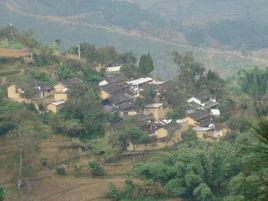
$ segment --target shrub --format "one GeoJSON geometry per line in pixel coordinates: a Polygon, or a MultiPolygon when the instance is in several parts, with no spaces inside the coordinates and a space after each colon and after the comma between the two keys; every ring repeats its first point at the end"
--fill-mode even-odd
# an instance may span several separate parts
{"type": "Polygon", "coordinates": [[[79,175],[81,168],[81,167],[80,163],[75,163],[73,166],[73,171],[75,175],[79,175]]]}
{"type": "Polygon", "coordinates": [[[59,166],[61,167],[57,167],[56,172],[57,170],[57,174],[62,176],[66,175],[66,170],[64,166],[59,166]]]}
{"type": "Polygon", "coordinates": [[[106,197],[111,199],[113,201],[119,201],[120,199],[120,192],[114,184],[109,184],[108,187],[108,192],[106,193],[106,197]]]}
{"type": "Polygon", "coordinates": [[[104,168],[96,162],[90,162],[89,165],[89,169],[90,169],[92,174],[95,176],[103,176],[105,173],[104,168]]]}
{"type": "Polygon", "coordinates": [[[42,158],[41,160],[41,164],[46,167],[47,165],[48,167],[48,159],[46,158],[42,158]]]}

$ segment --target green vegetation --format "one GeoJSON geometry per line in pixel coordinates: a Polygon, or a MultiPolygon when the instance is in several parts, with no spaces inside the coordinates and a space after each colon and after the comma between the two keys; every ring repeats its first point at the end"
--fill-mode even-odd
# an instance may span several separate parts
{"type": "MultiPolygon", "coordinates": [[[[76,43],[84,41],[93,41],[97,48],[108,44],[114,46],[121,51],[131,51],[138,57],[149,52],[155,61],[155,73],[165,79],[170,79],[175,73],[175,67],[170,60],[169,53],[171,50],[184,51],[193,51],[198,61],[204,63],[209,69],[216,70],[225,76],[244,68],[251,68],[256,65],[262,65],[265,63],[249,58],[242,58],[235,52],[218,54],[214,54],[210,51],[189,47],[179,46],[171,43],[187,44],[191,44],[197,47],[202,46],[214,47],[219,49],[224,48],[230,49],[235,48],[245,53],[251,50],[256,50],[267,47],[267,22],[262,19],[267,19],[267,13],[265,9],[268,3],[264,0],[248,1],[239,0],[228,2],[205,0],[199,1],[195,0],[173,1],[164,2],[157,0],[153,0],[144,2],[139,0],[131,1],[122,0],[114,1],[108,0],[80,2],[78,5],[72,1],[68,0],[67,2],[61,0],[56,3],[51,1],[13,0],[9,3],[16,7],[11,11],[5,7],[4,2],[0,9],[0,25],[6,26],[8,22],[13,22],[20,29],[33,28],[39,33],[39,37],[48,43],[54,42],[61,37],[61,47],[67,48],[76,43]],[[37,15],[50,16],[59,16],[68,22],[63,24],[57,17],[47,20],[37,15]],[[141,37],[136,37],[130,30],[137,31],[141,37]],[[254,34],[245,30],[251,30],[255,30],[254,34]],[[71,28],[69,23],[75,28],[71,28]],[[154,40],[154,38],[160,39],[162,40],[154,40]]],[[[21,45],[25,44],[22,39],[21,45]]]]}
{"type": "MultiPolygon", "coordinates": [[[[259,159],[253,163],[258,165],[258,161],[265,156],[267,145],[267,130],[265,130],[267,126],[266,122],[260,132],[262,140],[258,140],[257,136],[252,134],[253,130],[238,136],[235,141],[231,143],[226,141],[218,142],[211,144],[204,142],[199,142],[190,140],[185,143],[181,144],[170,153],[166,153],[163,157],[160,153],[158,158],[155,158],[145,164],[139,164],[134,167],[135,175],[144,181],[144,184],[140,185],[132,183],[131,194],[126,194],[119,190],[115,191],[115,187],[110,187],[110,195],[119,195],[125,198],[136,198],[140,196],[144,199],[153,193],[154,197],[166,196],[170,198],[177,198],[182,197],[188,200],[208,201],[236,200],[254,200],[258,201],[265,200],[265,193],[267,193],[267,186],[266,179],[267,175],[266,168],[267,160],[256,167],[251,167],[252,162],[249,158],[248,152],[252,160],[259,159]],[[148,189],[158,188],[154,193],[148,189]],[[261,152],[265,155],[258,156],[261,152]],[[251,151],[258,147],[257,151],[251,151]],[[246,140],[250,137],[251,141],[246,140]]],[[[125,200],[122,198],[119,200],[125,200]]]]}
{"type": "Polygon", "coordinates": [[[0,186],[0,201],[4,201],[6,193],[3,187],[0,186]]]}
{"type": "Polygon", "coordinates": [[[138,68],[140,73],[142,74],[140,75],[147,76],[154,70],[154,66],[153,61],[150,54],[146,55],[142,55],[140,59],[138,68]]]}
{"type": "MultiPolygon", "coordinates": [[[[102,109],[102,102],[99,96],[98,83],[104,76],[102,72],[95,72],[96,66],[123,65],[123,73],[130,78],[149,76],[154,69],[154,62],[150,54],[145,54],[140,57],[139,64],[132,52],[120,53],[113,47],[97,48],[93,45],[85,43],[80,44],[81,59],[75,57],[78,49],[75,45],[65,53],[57,53],[58,49],[34,43],[31,34],[26,34],[22,40],[24,45],[28,45],[34,55],[35,65],[18,63],[25,69],[16,82],[35,79],[44,84],[53,84],[59,81],[71,78],[79,81],[68,90],[68,100],[57,114],[37,112],[32,105],[18,104],[6,99],[6,85],[0,87],[0,135],[4,138],[12,137],[16,139],[21,148],[11,152],[17,156],[12,158],[13,164],[5,164],[12,172],[18,180],[26,183],[38,174],[39,168],[55,169],[57,174],[68,176],[70,163],[75,175],[82,175],[83,167],[76,159],[83,155],[83,159],[89,161],[99,161],[88,163],[87,168],[95,176],[109,175],[105,162],[115,162],[124,157],[140,156],[143,162],[135,165],[129,175],[122,189],[110,184],[107,197],[113,200],[163,200],[182,198],[191,201],[261,201],[266,199],[267,190],[267,121],[258,123],[256,113],[261,114],[265,119],[267,114],[267,71],[259,68],[238,73],[230,82],[224,80],[216,73],[205,69],[203,64],[195,60],[193,54],[189,52],[183,53],[173,52],[173,58],[177,68],[177,73],[174,77],[174,81],[169,82],[168,90],[164,90],[160,97],[153,86],[146,87],[136,103],[141,109],[144,104],[154,102],[158,99],[169,104],[172,111],[167,116],[175,120],[184,117],[187,109],[186,99],[192,95],[206,90],[221,102],[220,107],[223,116],[216,120],[221,126],[230,128],[230,133],[221,140],[213,142],[202,141],[197,138],[197,134],[194,130],[190,129],[182,133],[182,142],[178,142],[173,146],[159,151],[145,152],[140,152],[137,146],[152,143],[152,139],[143,127],[147,126],[134,117],[121,118],[118,112],[108,113],[102,109]],[[76,138],[78,142],[62,146],[59,150],[68,150],[67,155],[71,155],[77,148],[78,156],[74,154],[73,160],[69,161],[64,159],[64,164],[59,160],[52,163],[42,156],[43,160],[35,160],[41,149],[40,142],[45,135],[56,135],[60,134],[61,140],[71,141],[70,138],[76,138]],[[41,164],[37,169],[35,166],[37,161],[41,164]]],[[[33,97],[37,94],[28,83],[20,86],[25,89],[24,96],[33,97]]],[[[4,64],[18,62],[2,59],[4,64]]],[[[21,38],[20,33],[15,32],[14,37],[21,38]]],[[[0,196],[4,191],[0,187],[0,196]]],[[[14,30],[10,29],[10,37],[14,30]]]]}
{"type": "Polygon", "coordinates": [[[90,172],[95,176],[104,176],[105,174],[104,168],[99,164],[96,162],[91,162],[88,164],[88,168],[92,171],[90,172]]]}

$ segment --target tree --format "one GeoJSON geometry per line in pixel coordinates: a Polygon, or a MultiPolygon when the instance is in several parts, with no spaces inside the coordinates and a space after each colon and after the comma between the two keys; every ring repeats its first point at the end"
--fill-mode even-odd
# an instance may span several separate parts
{"type": "Polygon", "coordinates": [[[129,52],[119,55],[119,59],[123,65],[135,64],[134,65],[137,63],[137,59],[133,54],[132,52],[129,52]]]}
{"type": "Polygon", "coordinates": [[[59,80],[64,80],[72,77],[74,73],[72,69],[70,67],[63,65],[59,65],[57,71],[57,75],[59,80]]]}
{"type": "Polygon", "coordinates": [[[150,54],[146,54],[148,55],[143,55],[140,57],[139,66],[138,66],[140,74],[144,76],[148,76],[154,69],[154,63],[152,58],[150,54]]]}
{"type": "Polygon", "coordinates": [[[227,122],[228,127],[234,131],[244,132],[250,129],[250,124],[248,120],[244,117],[243,116],[239,116],[237,117],[231,117],[227,122]]]}
{"type": "Polygon", "coordinates": [[[182,133],[182,140],[186,142],[193,142],[197,141],[197,133],[192,129],[190,129],[182,133]]]}
{"type": "Polygon", "coordinates": [[[97,58],[97,54],[96,50],[97,52],[95,45],[90,44],[86,43],[81,43],[83,44],[80,44],[81,57],[87,60],[87,62],[93,65],[96,62],[97,58]]]}
{"type": "Polygon", "coordinates": [[[210,189],[206,184],[203,183],[201,184],[195,189],[193,193],[197,200],[200,201],[212,201],[214,200],[214,196],[210,189]]]}
{"type": "Polygon", "coordinates": [[[6,194],[5,190],[1,185],[0,187],[0,201],[4,201],[6,194]]]}
{"type": "Polygon", "coordinates": [[[151,142],[151,137],[145,132],[143,130],[138,119],[129,117],[131,118],[129,118],[124,119],[121,123],[123,124],[122,125],[115,134],[113,138],[115,139],[115,142],[114,143],[117,147],[119,151],[126,151],[129,146],[130,142],[132,145],[133,150],[135,150],[136,146],[139,144],[146,144],[151,142]]]}
{"type": "Polygon", "coordinates": [[[178,71],[177,84],[180,88],[192,93],[198,90],[202,87],[203,87],[202,81],[205,77],[204,76],[205,69],[201,63],[195,61],[193,55],[193,53],[189,52],[184,53],[186,54],[179,54],[178,52],[174,52],[173,54],[174,60],[178,67],[178,71]]]}
{"type": "Polygon", "coordinates": [[[187,142],[179,145],[175,151],[168,154],[159,155],[155,161],[138,165],[134,169],[139,178],[145,181],[150,181],[160,183],[168,195],[174,198],[182,197],[183,198],[192,200],[211,201],[227,196],[228,186],[229,181],[241,171],[241,159],[237,158],[237,154],[235,146],[226,142],[216,142],[212,144],[205,142],[196,142],[193,147],[193,143],[187,142]]]}
{"type": "Polygon", "coordinates": [[[101,101],[98,92],[93,87],[89,87],[83,83],[79,85],[73,86],[69,93],[69,97],[67,102],[63,107],[59,115],[60,117],[57,125],[54,124],[58,122],[51,122],[55,128],[59,128],[63,133],[66,132],[72,136],[88,138],[101,135],[104,133],[106,126],[107,119],[101,107],[101,101]]]}
{"type": "Polygon", "coordinates": [[[140,129],[134,128],[132,128],[128,133],[129,139],[133,146],[133,151],[135,151],[136,147],[136,145],[141,144],[147,144],[152,141],[151,140],[150,136],[140,129]]]}
{"type": "Polygon", "coordinates": [[[55,41],[55,45],[57,49],[59,48],[61,43],[61,39],[56,39],[55,41]]]}
{"type": "Polygon", "coordinates": [[[241,87],[242,92],[246,93],[247,94],[256,99],[260,100],[263,95],[267,92],[268,88],[268,70],[263,70],[257,67],[250,71],[243,70],[239,72],[239,78],[238,83],[241,87]]]}

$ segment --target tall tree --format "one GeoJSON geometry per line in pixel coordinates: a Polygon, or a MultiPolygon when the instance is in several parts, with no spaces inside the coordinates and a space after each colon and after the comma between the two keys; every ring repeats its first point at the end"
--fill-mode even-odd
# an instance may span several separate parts
{"type": "Polygon", "coordinates": [[[142,55],[139,62],[139,66],[138,66],[140,74],[144,76],[148,76],[154,69],[154,63],[152,58],[150,54],[146,54],[148,55],[142,55]]]}
{"type": "Polygon", "coordinates": [[[243,70],[239,72],[239,83],[237,83],[241,86],[241,90],[245,93],[253,97],[258,99],[258,100],[267,92],[268,88],[268,70],[263,70],[259,68],[255,68],[255,69],[249,71],[243,70]]]}

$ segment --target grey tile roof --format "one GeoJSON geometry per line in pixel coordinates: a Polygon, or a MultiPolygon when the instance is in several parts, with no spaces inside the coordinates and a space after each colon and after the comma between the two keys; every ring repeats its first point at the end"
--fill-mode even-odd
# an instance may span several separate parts
{"type": "Polygon", "coordinates": [[[62,84],[67,88],[71,87],[75,85],[83,83],[81,82],[83,81],[77,78],[69,78],[71,79],[68,79],[64,80],[58,82],[61,84],[62,84]]]}
{"type": "Polygon", "coordinates": [[[188,115],[190,117],[195,120],[199,122],[200,121],[208,117],[210,117],[210,115],[208,111],[202,110],[198,110],[188,115]]]}
{"type": "Polygon", "coordinates": [[[117,84],[113,83],[115,84],[109,84],[102,87],[100,88],[110,94],[113,94],[124,90],[124,86],[117,84]]]}

